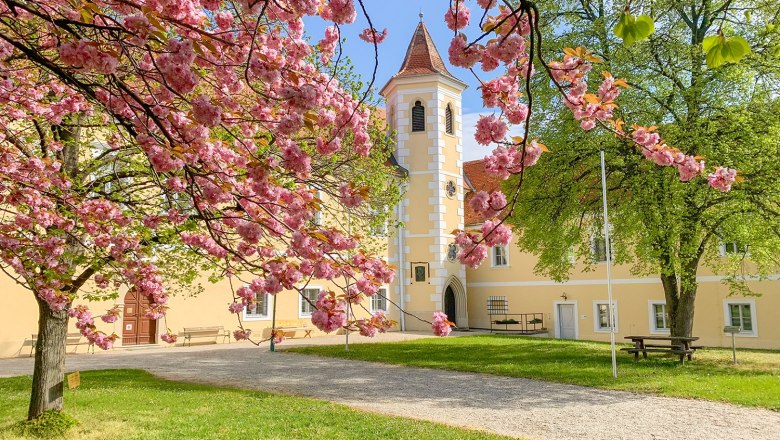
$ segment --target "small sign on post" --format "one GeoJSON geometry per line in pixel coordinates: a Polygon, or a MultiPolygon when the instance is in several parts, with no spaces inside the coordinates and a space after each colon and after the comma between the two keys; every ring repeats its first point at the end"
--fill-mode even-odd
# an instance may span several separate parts
{"type": "Polygon", "coordinates": [[[724,333],[730,333],[732,337],[732,348],[733,360],[733,364],[737,364],[736,356],[735,335],[742,330],[740,326],[726,326],[722,329],[724,333]]]}
{"type": "Polygon", "coordinates": [[[80,374],[78,371],[67,375],[67,379],[68,387],[71,391],[72,390],[76,388],[79,387],[80,383],[80,374]]]}

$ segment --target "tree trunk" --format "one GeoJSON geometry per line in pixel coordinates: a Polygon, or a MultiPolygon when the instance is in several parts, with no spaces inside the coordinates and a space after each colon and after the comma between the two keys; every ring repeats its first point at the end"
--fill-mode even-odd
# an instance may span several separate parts
{"type": "Polygon", "coordinates": [[[64,364],[66,352],[66,343],[68,320],[67,311],[56,312],[51,310],[48,304],[35,294],[39,309],[38,337],[36,344],[35,360],[30,404],[28,412],[28,421],[37,418],[44,412],[50,410],[63,410],[63,396],[64,364]]]}
{"type": "Polygon", "coordinates": [[[683,288],[676,308],[674,320],[670,318],[670,332],[671,336],[689,337],[692,336],[692,331],[694,319],[695,300],[696,292],[696,287],[691,288],[683,288]]]}
{"type": "Polygon", "coordinates": [[[661,278],[664,289],[668,316],[668,322],[671,336],[690,337],[692,333],[694,319],[695,301],[697,291],[696,274],[696,270],[697,264],[689,264],[683,267],[683,273],[678,281],[677,275],[662,275],[661,278]]]}

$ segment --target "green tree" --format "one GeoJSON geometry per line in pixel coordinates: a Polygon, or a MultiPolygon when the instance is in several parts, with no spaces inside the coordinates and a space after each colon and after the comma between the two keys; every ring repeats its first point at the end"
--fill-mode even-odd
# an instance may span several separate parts
{"type": "Polygon", "coordinates": [[[672,1],[632,1],[630,12],[652,16],[656,30],[646,39],[626,46],[613,32],[627,2],[574,0],[543,4],[543,17],[555,17],[546,25],[545,47],[585,46],[605,60],[590,75],[595,76],[605,69],[633,86],[621,96],[619,116],[628,123],[657,124],[667,142],[688,154],[704,156],[709,161],[740,170],[744,181],[725,194],[708,187],[704,178],[683,184],[673,168],[658,167],[643,157],[635,145],[616,140],[610,133],[584,133],[568,112],[561,110],[561,98],[553,89],[535,96],[540,104],[534,122],[538,134],[553,151],[527,174],[518,208],[509,221],[519,233],[519,248],[540,256],[536,270],[558,280],[566,279],[573,266],[569,258],[572,249],[592,269],[591,238],[602,229],[599,148],[606,152],[613,253],[616,264],[630,264],[635,275],[660,274],[665,293],[672,335],[691,336],[699,266],[706,265],[726,275],[733,292],[748,293],[743,274],[766,275],[777,269],[780,244],[780,152],[777,90],[780,66],[776,51],[780,38],[776,30],[780,5],[777,0],[758,1],[700,0],[672,1]],[[711,35],[743,36],[753,51],[739,62],[708,69],[703,43],[711,35]],[[724,260],[715,251],[720,242],[750,244],[748,262],[744,245],[724,260]]]}

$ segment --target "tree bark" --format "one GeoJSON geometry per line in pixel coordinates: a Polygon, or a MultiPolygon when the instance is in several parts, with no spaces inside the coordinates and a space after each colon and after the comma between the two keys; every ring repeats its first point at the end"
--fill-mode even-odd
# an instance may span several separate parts
{"type": "Polygon", "coordinates": [[[68,320],[67,311],[53,311],[46,302],[42,300],[35,294],[39,309],[38,338],[37,337],[33,379],[30,404],[28,412],[28,421],[37,418],[44,412],[50,410],[63,410],[63,396],[64,364],[66,352],[66,343],[68,320]]]}

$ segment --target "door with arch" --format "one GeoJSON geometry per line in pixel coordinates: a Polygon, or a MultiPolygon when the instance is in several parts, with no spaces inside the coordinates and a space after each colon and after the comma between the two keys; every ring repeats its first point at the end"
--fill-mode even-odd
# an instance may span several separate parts
{"type": "Polygon", "coordinates": [[[447,316],[449,321],[456,323],[457,321],[457,307],[455,295],[451,285],[446,288],[444,299],[444,311],[447,316]]]}
{"type": "Polygon", "coordinates": [[[152,344],[156,343],[156,321],[145,317],[144,314],[151,304],[150,296],[140,295],[132,290],[125,295],[124,302],[122,345],[135,345],[152,344]]]}

